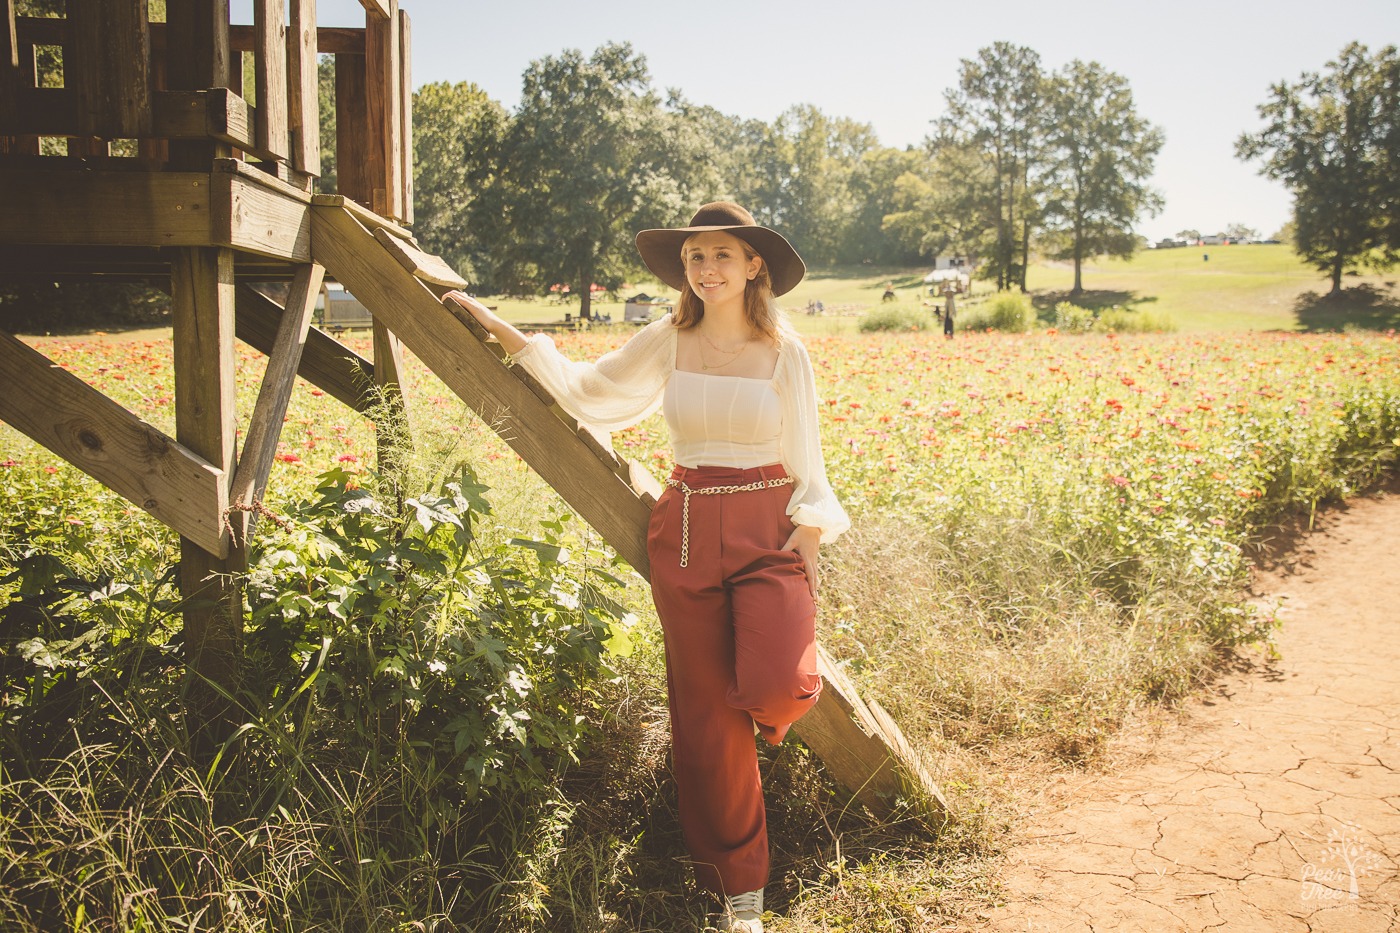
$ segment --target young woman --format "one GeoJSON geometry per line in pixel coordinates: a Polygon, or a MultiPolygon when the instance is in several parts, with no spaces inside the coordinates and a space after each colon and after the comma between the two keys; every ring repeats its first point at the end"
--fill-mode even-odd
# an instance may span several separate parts
{"type": "Polygon", "coordinates": [[[636,238],[642,260],[657,277],[680,292],[676,312],[648,325],[619,349],[590,364],[566,360],[546,335],[525,336],[472,298],[456,291],[444,296],[467,308],[572,416],[615,432],[663,408],[677,464],[649,521],[648,540],[653,594],[665,637],[673,764],[684,834],[699,883],[725,899],[721,930],[761,933],[768,846],[754,735],[777,745],[793,722],[814,705],[822,685],[816,669],[814,622],[819,546],[835,539],[850,523],[827,481],[819,439],[814,376],[805,348],[783,319],[773,300],[800,283],[806,268],[791,244],[735,203],[717,202],[702,206],[685,228],[643,230],[636,238]]]}

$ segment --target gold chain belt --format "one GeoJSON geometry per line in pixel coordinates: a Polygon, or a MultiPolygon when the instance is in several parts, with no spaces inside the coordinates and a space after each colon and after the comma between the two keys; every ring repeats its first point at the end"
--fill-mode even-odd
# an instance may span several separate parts
{"type": "Polygon", "coordinates": [[[666,481],[668,486],[680,489],[683,493],[682,538],[680,557],[680,567],[684,568],[688,567],[689,519],[689,504],[691,495],[716,495],[770,489],[792,484],[794,480],[790,475],[741,485],[716,486],[693,489],[684,482],[673,477],[668,477],[666,481]]]}

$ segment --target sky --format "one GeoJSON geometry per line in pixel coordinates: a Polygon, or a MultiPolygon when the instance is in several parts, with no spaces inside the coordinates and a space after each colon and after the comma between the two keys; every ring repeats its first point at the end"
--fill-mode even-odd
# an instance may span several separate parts
{"type": "MultiPolygon", "coordinates": [[[[813,104],[825,113],[871,124],[883,145],[901,147],[920,144],[944,109],[944,91],[957,83],[960,61],[999,40],[1034,48],[1047,71],[1077,59],[1096,62],[1128,79],[1139,114],[1162,129],[1166,139],[1151,183],[1166,199],[1163,213],[1139,222],[1139,231],[1155,240],[1187,228],[1212,234],[1237,221],[1271,235],[1289,218],[1288,192],[1233,156],[1237,137],[1260,126],[1257,110],[1276,81],[1296,81],[1303,71],[1322,69],[1347,43],[1358,40],[1374,50],[1400,43],[1400,0],[1296,0],[1153,3],[1130,0],[1010,0],[955,4],[930,0],[806,0],[707,0],[695,4],[652,0],[512,0],[400,0],[412,21],[413,84],[471,81],[510,109],[518,105],[521,75],[531,61],[574,47],[587,54],[608,41],[627,41],[646,57],[656,89],[678,88],[688,100],[742,117],[770,120],[795,103],[813,104]]],[[[320,25],[363,26],[363,9],[357,0],[318,0],[320,25]]],[[[232,0],[233,22],[251,22],[251,0],[232,0]]]]}

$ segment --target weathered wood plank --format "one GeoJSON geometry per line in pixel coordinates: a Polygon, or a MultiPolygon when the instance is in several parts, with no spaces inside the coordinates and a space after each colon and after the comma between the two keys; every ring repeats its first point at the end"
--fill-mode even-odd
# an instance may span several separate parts
{"type": "Polygon", "coordinates": [[[798,737],[816,753],[831,776],[877,814],[888,813],[901,798],[939,812],[947,812],[947,803],[929,774],[892,719],[876,704],[866,704],[847,676],[818,645],[818,670],[824,681],[823,694],[815,707],[791,727],[798,737]]]}
{"type": "Polygon", "coordinates": [[[256,106],[255,135],[259,148],[285,160],[290,150],[288,132],[288,93],[286,9],[284,0],[254,0],[254,24],[257,37],[254,70],[256,86],[256,106]]]}
{"type": "MultiPolygon", "coordinates": [[[[366,390],[375,382],[374,365],[326,333],[314,327],[308,330],[298,369],[299,376],[344,404],[362,413],[367,413],[372,406],[366,390]]],[[[275,344],[276,336],[285,309],[247,284],[239,284],[236,295],[236,337],[270,357],[275,344]]]]}
{"type": "Polygon", "coordinates": [[[214,213],[209,242],[259,254],[301,263],[311,261],[311,224],[309,203],[239,174],[216,171],[211,176],[214,213]]]}
{"type": "Polygon", "coordinates": [[[44,172],[0,170],[0,231],[0,242],[34,244],[116,246],[177,246],[210,244],[210,175],[200,173],[96,172],[65,176],[63,185],[53,185],[53,175],[44,172]]]}
{"type": "Polygon", "coordinates": [[[343,208],[363,226],[370,231],[383,230],[401,240],[416,248],[418,243],[409,230],[380,215],[376,214],[358,201],[341,194],[314,194],[311,202],[316,205],[343,208]]]}
{"type": "Polygon", "coordinates": [[[413,88],[411,74],[411,28],[408,13],[402,9],[398,11],[399,21],[399,98],[400,102],[399,169],[402,191],[400,219],[406,224],[412,224],[414,217],[413,186],[414,178],[414,158],[412,124],[413,88]]]}
{"type": "MultiPolygon", "coordinates": [[[[319,54],[364,53],[364,29],[353,27],[318,27],[316,31],[316,50],[319,54]]],[[[252,52],[256,47],[256,35],[253,25],[231,25],[229,29],[229,41],[231,49],[236,52],[252,52]]],[[[158,44],[164,40],[159,24],[153,24],[153,41],[158,44]]]]}
{"type": "MultiPolygon", "coordinates": [[[[314,209],[314,248],[318,259],[378,317],[390,323],[411,350],[494,429],[640,573],[650,576],[645,542],[651,504],[660,489],[654,478],[631,488],[621,474],[645,474],[639,466],[620,470],[615,456],[584,437],[574,422],[556,417],[547,396],[525,378],[511,378],[485,340],[485,333],[465,312],[456,316],[434,300],[437,293],[382,249],[377,256],[367,230],[345,212],[319,203],[314,209]],[[461,334],[464,326],[476,337],[461,334]]],[[[942,796],[891,719],[862,701],[849,680],[820,649],[817,661],[826,686],[816,708],[794,727],[836,780],[876,814],[888,814],[902,797],[937,812],[947,809],[942,796]]]]}
{"type": "MultiPolygon", "coordinates": [[[[319,264],[311,263],[299,268],[291,284],[287,304],[279,324],[231,486],[230,501],[236,506],[252,505],[263,497],[306,341],[317,296],[325,271],[319,264]]],[[[253,513],[244,513],[236,524],[235,540],[244,547],[253,522],[253,513]]]]}
{"type": "Polygon", "coordinates": [[[634,535],[637,528],[645,526],[650,511],[617,476],[613,467],[584,448],[575,437],[576,427],[559,420],[536,394],[520,380],[503,374],[496,356],[482,341],[464,332],[458,320],[425,285],[418,281],[379,245],[366,229],[341,208],[314,207],[314,256],[440,378],[531,464],[634,566],[645,572],[647,565],[644,539],[634,535]],[[568,456],[563,452],[577,450],[580,456],[568,456]]]}
{"type": "Polygon", "coordinates": [[[361,4],[367,12],[367,21],[388,19],[392,15],[394,8],[393,0],[361,0],[361,4]]]}
{"type": "Polygon", "coordinates": [[[421,280],[434,284],[456,289],[466,288],[467,282],[439,257],[420,250],[383,228],[377,228],[372,231],[375,239],[408,271],[421,280]]]}
{"type": "MultiPolygon", "coordinates": [[[[228,86],[231,67],[228,36],[229,26],[229,0],[199,0],[199,2],[180,2],[167,4],[167,22],[160,34],[165,42],[167,88],[175,91],[195,91],[228,86]]],[[[212,159],[230,154],[231,148],[227,143],[210,140],[175,140],[170,143],[171,166],[176,169],[206,170],[212,159]]]]}
{"type": "Polygon", "coordinates": [[[0,23],[0,132],[12,133],[13,121],[18,117],[18,97],[21,86],[19,47],[14,0],[0,0],[0,15],[4,16],[0,23]]]}
{"type": "Polygon", "coordinates": [[[368,162],[369,142],[368,115],[366,95],[366,56],[362,54],[342,53],[335,56],[336,104],[336,193],[367,206],[372,202],[372,194],[368,162]]]}
{"type": "Polygon", "coordinates": [[[150,56],[148,0],[107,0],[102,3],[74,3],[66,11],[72,39],[64,58],[65,86],[75,88],[78,102],[78,135],[110,138],[130,138],[150,136],[152,121],[149,67],[150,56]]]}
{"type": "Polygon", "coordinates": [[[317,177],[321,174],[316,19],[316,0],[291,0],[291,24],[288,36],[290,129],[291,165],[297,170],[317,177]]]}
{"type": "Polygon", "coordinates": [[[371,198],[369,205],[374,212],[399,220],[403,220],[403,166],[401,147],[401,120],[397,0],[388,0],[390,15],[388,19],[368,21],[366,27],[366,84],[369,140],[367,156],[371,198]]]}
{"type": "Polygon", "coordinates": [[[220,469],[129,412],[85,382],[62,369],[11,335],[0,331],[0,369],[5,375],[5,389],[0,394],[0,419],[131,501],[177,532],[215,553],[227,553],[227,540],[222,531],[222,515],[226,505],[226,478],[220,469]]]}
{"type": "MultiPolygon", "coordinates": [[[[225,489],[231,480],[235,454],[234,305],[234,258],[231,249],[207,248],[181,248],[172,255],[171,282],[177,440],[220,468],[225,489]]],[[[236,553],[212,554],[193,540],[181,537],[180,586],[184,602],[184,631],[187,662],[201,687],[205,682],[236,690],[241,668],[243,610],[241,593],[232,575],[243,569],[236,553]]],[[[192,706],[200,727],[222,724],[225,710],[215,692],[199,690],[192,706]]]]}
{"type": "Polygon", "coordinates": [[[215,139],[269,159],[272,154],[258,152],[252,131],[253,110],[244,99],[230,89],[215,88],[203,91],[160,91],[154,94],[154,120],[153,131],[155,135],[175,139],[215,139]]]}
{"type": "Polygon", "coordinates": [[[398,466],[396,459],[405,447],[411,447],[412,427],[406,402],[406,392],[403,380],[403,343],[380,319],[374,318],[372,326],[375,386],[377,390],[376,453],[377,464],[381,473],[387,476],[395,473],[398,466]]]}

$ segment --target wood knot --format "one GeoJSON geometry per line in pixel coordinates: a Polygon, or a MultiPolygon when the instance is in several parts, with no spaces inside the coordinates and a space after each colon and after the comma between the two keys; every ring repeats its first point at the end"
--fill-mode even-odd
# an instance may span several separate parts
{"type": "Polygon", "coordinates": [[[146,498],[141,504],[143,508],[149,511],[153,511],[158,505],[157,499],[151,498],[146,498]]]}
{"type": "Polygon", "coordinates": [[[99,451],[103,448],[103,443],[100,437],[90,429],[82,429],[77,436],[79,441],[86,447],[94,451],[99,451]]]}

